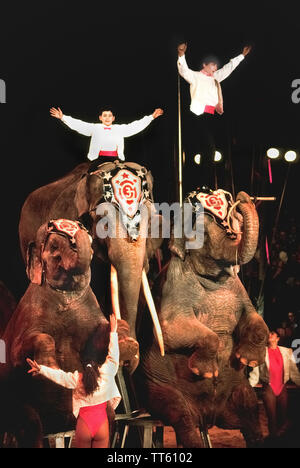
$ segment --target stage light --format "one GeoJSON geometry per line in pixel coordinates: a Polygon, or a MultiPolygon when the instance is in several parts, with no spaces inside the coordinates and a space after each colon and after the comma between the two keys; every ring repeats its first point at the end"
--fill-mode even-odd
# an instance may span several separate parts
{"type": "Polygon", "coordinates": [[[194,158],[194,161],[198,166],[201,162],[201,156],[200,154],[196,154],[194,158]]]}
{"type": "Polygon", "coordinates": [[[219,151],[215,151],[214,160],[216,162],[218,162],[222,160],[222,155],[219,151]]]}
{"type": "Polygon", "coordinates": [[[297,156],[296,152],[291,150],[285,153],[284,158],[287,162],[294,162],[296,160],[297,156]]]}
{"type": "Polygon", "coordinates": [[[271,159],[275,159],[279,157],[280,153],[278,149],[276,148],[269,148],[267,151],[267,156],[271,159]]]}

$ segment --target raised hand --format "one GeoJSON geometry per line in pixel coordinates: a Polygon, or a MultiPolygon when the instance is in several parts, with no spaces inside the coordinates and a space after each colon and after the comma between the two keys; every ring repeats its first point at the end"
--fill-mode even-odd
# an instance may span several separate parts
{"type": "Polygon", "coordinates": [[[247,45],[249,46],[245,46],[243,49],[243,52],[242,52],[244,56],[248,55],[252,49],[252,46],[251,45],[247,45]]]}
{"type": "Polygon", "coordinates": [[[177,50],[178,50],[178,54],[179,56],[183,56],[185,53],[187,49],[187,43],[181,43],[180,45],[179,43],[177,50]]]}
{"type": "Polygon", "coordinates": [[[27,362],[31,367],[30,371],[29,369],[28,372],[30,374],[35,375],[39,374],[40,370],[40,366],[38,364],[35,360],[33,362],[31,359],[27,358],[26,360],[27,362]]]}
{"type": "Polygon", "coordinates": [[[152,116],[154,119],[162,115],[163,115],[164,111],[162,109],[158,108],[159,109],[155,109],[155,110],[152,115],[152,116]]]}
{"type": "Polygon", "coordinates": [[[63,114],[62,110],[58,107],[58,109],[57,109],[53,107],[50,110],[50,112],[51,116],[57,118],[57,119],[61,119],[63,118],[63,114]]]}

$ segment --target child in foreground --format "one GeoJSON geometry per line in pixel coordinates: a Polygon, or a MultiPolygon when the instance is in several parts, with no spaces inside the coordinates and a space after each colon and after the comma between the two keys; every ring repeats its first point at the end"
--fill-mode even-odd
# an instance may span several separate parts
{"type": "Polygon", "coordinates": [[[117,320],[115,316],[111,314],[110,321],[110,342],[107,357],[102,365],[93,361],[85,362],[83,373],[76,371],[73,373],[40,365],[36,362],[28,358],[27,361],[31,368],[28,372],[34,375],[41,375],[66,388],[73,390],[73,412],[77,420],[75,439],[76,448],[107,448],[109,445],[109,423],[106,408],[109,400],[114,410],[122,399],[115,381],[115,376],[118,370],[119,364],[119,352],[117,328],[117,320]]]}

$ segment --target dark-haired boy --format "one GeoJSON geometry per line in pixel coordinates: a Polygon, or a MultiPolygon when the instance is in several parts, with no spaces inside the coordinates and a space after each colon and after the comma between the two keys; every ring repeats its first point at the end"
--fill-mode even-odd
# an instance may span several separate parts
{"type": "Polygon", "coordinates": [[[51,107],[50,112],[51,116],[61,120],[70,128],[83,135],[91,137],[91,141],[87,158],[93,162],[93,167],[107,161],[112,161],[116,159],[125,160],[124,151],[124,138],[134,135],[142,131],[156,118],[163,114],[163,109],[155,109],[152,115],[146,116],[139,120],[126,124],[114,124],[115,116],[109,108],[102,110],[99,116],[100,123],[88,123],[63,114],[62,109],[51,107]]]}
{"type": "Polygon", "coordinates": [[[199,115],[205,113],[214,114],[215,110],[218,114],[223,114],[223,102],[221,88],[219,83],[228,77],[251,50],[251,46],[247,46],[243,48],[243,52],[225,65],[222,68],[218,69],[219,64],[217,59],[213,57],[207,57],[203,62],[203,68],[199,71],[193,71],[188,66],[185,57],[185,53],[187,49],[187,43],[183,43],[178,46],[178,59],[177,64],[179,74],[190,84],[191,104],[190,109],[194,114],[199,115]]]}
{"type": "MultiPolygon", "coordinates": [[[[216,133],[219,141],[223,139],[221,129],[216,130],[220,123],[214,116],[215,112],[221,115],[224,113],[222,91],[220,82],[227,78],[251,50],[251,46],[244,47],[243,52],[219,69],[218,59],[212,56],[208,57],[202,61],[202,69],[197,71],[191,70],[188,66],[185,57],[187,47],[187,43],[180,43],[177,48],[178,54],[178,58],[177,65],[179,74],[189,83],[191,100],[190,107],[190,112],[186,112],[183,127],[185,150],[188,156],[186,168],[193,163],[193,157],[198,153],[202,154],[200,179],[197,172],[198,183],[213,186],[215,182],[213,179],[213,172],[211,168],[212,163],[216,149],[215,135],[216,133]]],[[[191,181],[191,186],[185,188],[189,191],[194,186],[196,181],[191,181]]]]}

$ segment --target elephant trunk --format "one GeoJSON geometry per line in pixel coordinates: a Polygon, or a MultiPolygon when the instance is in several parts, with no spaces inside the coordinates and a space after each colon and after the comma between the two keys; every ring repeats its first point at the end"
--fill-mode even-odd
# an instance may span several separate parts
{"type": "Polygon", "coordinates": [[[255,207],[250,198],[245,192],[240,192],[237,196],[237,201],[241,201],[239,202],[238,209],[241,213],[243,217],[243,233],[238,252],[238,259],[240,264],[245,264],[250,261],[253,257],[256,251],[259,231],[259,221],[257,213],[255,207]]]}
{"type": "Polygon", "coordinates": [[[91,242],[88,233],[83,230],[80,230],[76,233],[75,238],[77,254],[75,258],[74,262],[70,267],[75,270],[81,274],[85,273],[89,268],[91,262],[92,254],[91,242]]]}
{"type": "Polygon", "coordinates": [[[142,273],[144,264],[145,250],[145,239],[138,239],[135,243],[131,243],[126,239],[113,238],[109,240],[108,255],[112,264],[117,272],[118,289],[120,296],[120,310],[122,319],[127,321],[130,327],[130,333],[133,338],[135,338],[135,325],[139,298],[141,285],[142,273]]]}

